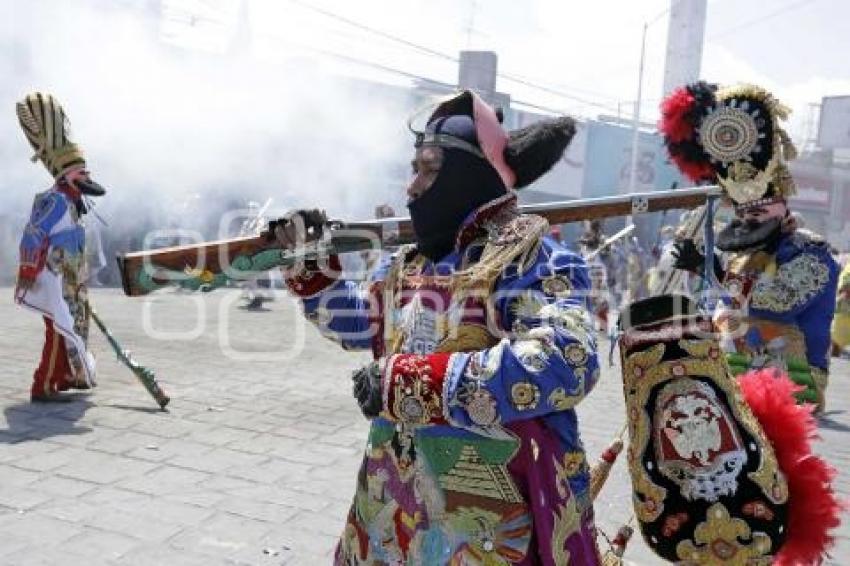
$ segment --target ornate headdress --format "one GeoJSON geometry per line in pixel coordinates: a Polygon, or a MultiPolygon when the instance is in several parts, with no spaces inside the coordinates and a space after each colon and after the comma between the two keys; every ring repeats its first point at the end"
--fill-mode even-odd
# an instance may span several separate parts
{"type": "Polygon", "coordinates": [[[760,87],[746,84],[720,89],[703,81],[675,89],[661,104],[662,117],[659,126],[671,159],[684,174],[695,182],[718,182],[735,205],[745,206],[782,200],[794,194],[795,187],[785,162],[796,157],[797,152],[786,131],[780,127],[779,120],[786,120],[790,111],[767,91],[760,87]]]}
{"type": "Polygon", "coordinates": [[[32,161],[40,160],[55,179],[61,178],[69,169],[86,165],[81,149],[70,140],[70,128],[63,108],[55,97],[47,93],[33,92],[16,104],[16,112],[22,129],[34,151],[32,161]]]}
{"type": "Polygon", "coordinates": [[[424,128],[417,128],[413,123],[423,112],[415,113],[408,122],[409,129],[416,135],[415,147],[432,145],[463,150],[483,158],[496,170],[507,189],[518,189],[527,186],[551,169],[562,156],[576,132],[575,120],[568,117],[546,119],[516,130],[506,131],[501,124],[503,117],[501,109],[494,109],[473,91],[464,90],[439,103],[430,115],[424,128]],[[468,134],[446,133],[446,129],[440,127],[441,119],[464,115],[472,120],[472,130],[468,134]]]}

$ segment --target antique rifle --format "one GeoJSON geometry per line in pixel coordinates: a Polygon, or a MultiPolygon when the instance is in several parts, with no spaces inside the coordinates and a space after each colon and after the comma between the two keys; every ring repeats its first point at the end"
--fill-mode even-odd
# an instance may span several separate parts
{"type": "MultiPolygon", "coordinates": [[[[354,222],[328,222],[321,239],[299,246],[293,250],[282,249],[270,231],[257,235],[128,253],[117,258],[125,293],[129,296],[141,296],[163,287],[176,285],[187,289],[208,291],[232,282],[255,278],[263,272],[279,267],[291,265],[301,260],[312,260],[333,254],[381,249],[414,242],[414,234],[410,219],[400,217],[354,222]]],[[[526,205],[519,206],[520,213],[543,216],[553,225],[590,219],[643,214],[672,209],[693,209],[705,203],[708,198],[722,194],[716,186],[701,187],[526,205]]]]}
{"type": "Polygon", "coordinates": [[[141,365],[134,359],[129,351],[123,348],[94,309],[89,302],[88,307],[93,321],[102,332],[110,345],[113,349],[119,361],[125,365],[139,380],[148,392],[156,401],[162,410],[166,410],[166,407],[170,401],[169,397],[162,389],[157,381],[156,376],[153,371],[146,367],[141,365]]]}

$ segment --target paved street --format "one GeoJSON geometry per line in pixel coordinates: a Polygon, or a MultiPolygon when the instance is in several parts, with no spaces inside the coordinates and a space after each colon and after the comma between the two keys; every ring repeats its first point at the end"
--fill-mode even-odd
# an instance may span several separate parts
{"type": "MultiPolygon", "coordinates": [[[[0,288],[0,389],[3,415],[0,425],[0,565],[205,565],[328,564],[347,511],[367,428],[350,395],[349,371],[368,360],[367,354],[343,352],[298,319],[294,302],[281,294],[265,313],[241,310],[238,291],[220,290],[205,296],[166,292],[147,299],[128,299],[116,290],[94,290],[93,303],[113,332],[141,363],[153,369],[173,401],[165,414],[108,349],[108,345],[93,325],[91,342],[98,358],[100,387],[69,405],[31,405],[28,400],[29,384],[42,347],[43,327],[39,318],[13,306],[10,288],[0,288]]],[[[846,498],[850,495],[850,363],[835,362],[827,417],[822,422],[823,441],[818,447],[841,472],[838,485],[846,498]]],[[[607,368],[598,387],[580,407],[583,434],[592,461],[618,432],[625,421],[618,368],[607,368]]],[[[619,462],[597,505],[598,523],[611,535],[632,514],[624,461],[619,462]]],[[[658,564],[637,536],[626,555],[631,564],[658,564]]],[[[832,564],[850,564],[850,521],[843,528],[832,564]]]]}

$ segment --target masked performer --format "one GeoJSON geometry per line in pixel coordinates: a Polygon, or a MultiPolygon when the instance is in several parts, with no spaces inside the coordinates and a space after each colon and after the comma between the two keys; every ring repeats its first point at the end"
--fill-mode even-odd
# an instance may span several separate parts
{"type": "Polygon", "coordinates": [[[623,275],[624,287],[620,301],[622,303],[630,303],[644,297],[647,291],[646,286],[649,261],[648,263],[647,255],[636,236],[632,236],[626,240],[623,248],[624,258],[622,271],[623,275]]]}
{"type": "Polygon", "coordinates": [[[588,260],[588,268],[591,287],[590,306],[595,322],[595,327],[607,333],[611,298],[611,289],[610,285],[613,275],[610,271],[610,249],[599,249],[606,239],[602,229],[602,223],[598,220],[586,221],[586,227],[585,231],[578,240],[579,248],[583,257],[588,260]]]}
{"type": "Polygon", "coordinates": [[[89,206],[87,196],[102,196],[106,191],[91,179],[81,151],[70,139],[67,118],[59,102],[50,94],[35,92],[17,104],[17,113],[21,127],[35,152],[33,160],[40,160],[56,181],[50,189],[36,195],[29,220],[20,243],[20,259],[15,297],[16,303],[42,314],[46,328],[46,338],[40,364],[35,372],[30,398],[37,402],[66,401],[71,399],[59,393],[70,388],[87,389],[96,384],[94,358],[87,348],[89,317],[86,286],[85,249],[85,232],[82,219],[89,206]]]}
{"type": "MultiPolygon", "coordinates": [[[[791,141],[778,122],[786,118],[789,110],[763,89],[748,84],[719,90],[703,82],[676,90],[663,102],[661,127],[671,158],[682,171],[695,181],[719,182],[737,215],[718,235],[716,245],[724,255],[725,262],[714,256],[714,274],[728,295],[726,308],[718,310],[718,321],[727,338],[723,341],[734,373],[767,366],[780,368],[806,389],[797,396],[823,410],[827,383],[830,342],[830,327],[835,307],[838,268],[824,239],[810,232],[796,228],[786,200],[794,193],[794,184],[785,162],[797,154],[791,141]]],[[[677,267],[697,272],[702,270],[703,257],[690,240],[679,243],[677,267]]]]}
{"type": "MultiPolygon", "coordinates": [[[[302,297],[306,314],[323,332],[349,348],[372,348],[376,361],[354,375],[354,394],[365,416],[372,420],[368,446],[357,482],[356,493],[336,555],[336,564],[598,564],[587,466],[574,408],[594,386],[600,372],[585,297],[590,282],[582,259],[548,238],[549,226],[543,218],[517,214],[515,189],[531,183],[558,161],[574,132],[574,123],[566,118],[539,123],[509,134],[502,129],[496,113],[476,95],[467,91],[439,105],[416,136],[413,180],[408,188],[409,206],[418,245],[400,249],[366,295],[349,283],[309,269],[289,279],[290,288],[302,297]]],[[[321,215],[305,214],[307,221],[322,220],[321,215]]],[[[291,236],[281,235],[284,245],[291,245],[291,236]]]]}

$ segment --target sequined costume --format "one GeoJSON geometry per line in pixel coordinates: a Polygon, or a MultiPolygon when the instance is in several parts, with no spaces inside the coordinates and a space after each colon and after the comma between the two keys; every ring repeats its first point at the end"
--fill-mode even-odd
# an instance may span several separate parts
{"type": "Polygon", "coordinates": [[[38,284],[31,290],[16,289],[15,298],[18,303],[43,315],[46,327],[46,343],[40,364],[35,373],[32,394],[46,394],[68,389],[72,385],[91,385],[94,378],[93,358],[86,348],[89,324],[87,298],[85,256],[85,233],[75,201],[68,187],[55,186],[35,197],[32,212],[20,243],[19,276],[34,278],[38,284]]]}
{"type": "MultiPolygon", "coordinates": [[[[716,245],[724,254],[724,262],[715,261],[714,273],[726,295],[716,314],[719,327],[725,334],[723,342],[734,374],[770,366],[787,372],[793,381],[805,387],[797,398],[814,404],[823,411],[829,366],[830,328],[835,307],[838,267],[825,241],[819,236],[795,227],[795,220],[787,205],[787,199],[797,191],[786,162],[796,157],[796,149],[780,123],[788,117],[789,110],[763,88],[748,84],[719,89],[706,83],[696,83],[676,90],[664,101],[661,128],[672,160],[695,181],[718,182],[735,211],[735,217],[717,234],[716,245]]],[[[699,270],[698,261],[690,265],[699,270]]]]}
{"type": "Polygon", "coordinates": [[[782,234],[774,253],[758,251],[733,253],[728,259],[722,285],[730,293],[734,309],[746,307],[747,316],[740,321],[747,329],[727,329],[739,336],[733,340],[737,351],[727,356],[734,373],[739,374],[749,369],[776,367],[788,372],[793,381],[809,388],[799,394],[800,398],[816,404],[826,387],[831,346],[830,328],[835,308],[838,268],[826,242],[816,235],[799,230],[791,234],[782,234]]]}
{"type": "Polygon", "coordinates": [[[826,363],[829,321],[834,307],[836,269],[825,243],[793,225],[786,198],[793,193],[793,182],[784,160],[794,158],[794,148],[779,122],[788,111],[765,90],[748,84],[719,90],[702,81],[677,89],[663,101],[660,128],[673,161],[695,181],[717,181],[735,208],[735,217],[716,235],[716,246],[728,256],[725,266],[714,253],[706,258],[689,238],[676,243],[676,267],[704,274],[709,286],[718,291],[698,302],[684,295],[661,295],[630,305],[620,322],[624,388],[631,441],[629,464],[636,518],[646,541],[655,553],[672,563],[695,565],[822,564],[832,543],[842,507],[831,484],[836,472],[811,450],[817,427],[811,406],[799,403],[799,396],[808,401],[812,378],[826,363]]]}
{"type": "Polygon", "coordinates": [[[43,315],[46,327],[46,340],[40,364],[35,373],[31,394],[32,401],[45,401],[61,399],[57,392],[73,387],[87,389],[95,384],[95,360],[87,348],[89,316],[86,282],[85,232],[81,216],[87,212],[86,196],[102,196],[106,190],[90,178],[82,152],[70,139],[68,120],[60,103],[49,93],[33,92],[16,104],[16,112],[22,129],[35,154],[32,160],[40,160],[56,182],[50,189],[36,195],[30,217],[20,242],[20,257],[15,297],[17,303],[43,315]]]}
{"type": "Polygon", "coordinates": [[[630,443],[628,465],[632,483],[635,518],[648,546],[660,557],[675,564],[716,566],[721,564],[734,566],[820,564],[834,540],[831,531],[839,525],[841,506],[831,483],[835,473],[824,459],[813,453],[811,443],[817,427],[810,409],[797,403],[792,393],[798,388],[785,374],[772,369],[748,372],[736,379],[731,376],[710,316],[684,295],[661,295],[634,303],[625,309],[620,320],[621,335],[619,341],[630,443]]]}
{"type": "MultiPolygon", "coordinates": [[[[485,243],[456,250],[437,265],[412,252],[397,254],[367,296],[348,281],[318,281],[330,285],[316,295],[317,276],[298,281],[306,314],[324,333],[349,349],[374,347],[376,355],[388,357],[384,377],[386,415],[373,422],[353,504],[337,556],[338,564],[567,564],[592,564],[597,561],[588,488],[588,469],[573,408],[591,390],[600,374],[584,299],[589,283],[583,260],[543,235],[544,220],[519,216],[503,226],[501,233],[530,240],[485,243]],[[524,256],[505,275],[490,283],[485,277],[471,289],[465,279],[477,276],[474,264],[483,255],[498,253],[514,246],[524,256]],[[371,325],[381,328],[376,340],[369,339],[371,325]],[[537,549],[528,554],[532,537],[537,549]]],[[[479,220],[464,226],[465,235],[483,230],[479,220]]],[[[513,207],[513,198],[498,207],[513,207]]]]}
{"type": "MultiPolygon", "coordinates": [[[[502,195],[476,208],[459,227],[453,248],[437,262],[421,254],[418,247],[402,248],[383,265],[369,289],[311,270],[288,280],[289,288],[302,298],[306,315],[324,334],[348,349],[371,349],[381,368],[382,411],[373,421],[353,501],[334,560],[337,565],[459,565],[594,565],[599,563],[589,486],[589,471],[574,408],[592,389],[600,374],[586,300],[589,281],[584,260],[549,237],[549,224],[542,218],[517,214],[515,192],[502,190],[502,195]]],[[[476,119],[482,102],[475,97],[476,119]]]]}

